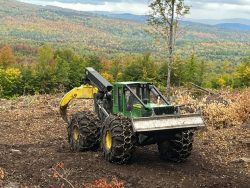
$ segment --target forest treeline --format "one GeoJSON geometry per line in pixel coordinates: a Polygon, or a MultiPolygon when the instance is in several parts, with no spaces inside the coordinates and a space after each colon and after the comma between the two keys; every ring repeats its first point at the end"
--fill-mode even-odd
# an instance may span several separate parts
{"type": "MultiPolygon", "coordinates": [[[[68,91],[74,87],[79,86],[84,75],[84,68],[89,66],[93,67],[97,70],[107,79],[111,82],[122,81],[146,81],[154,83],[163,91],[166,84],[167,66],[165,60],[157,61],[148,53],[137,55],[118,54],[109,59],[100,57],[96,55],[79,55],[75,53],[70,49],[54,49],[48,45],[43,45],[37,50],[35,62],[27,64],[18,63],[11,47],[6,45],[0,49],[0,98],[9,98],[22,95],[51,93],[68,91]]],[[[240,62],[234,63],[226,60],[222,61],[207,61],[197,57],[195,53],[191,53],[189,57],[183,58],[180,54],[176,54],[174,60],[172,78],[172,84],[175,86],[183,86],[191,82],[206,88],[223,88],[225,87],[236,88],[250,87],[250,57],[241,59],[240,62]]]]}

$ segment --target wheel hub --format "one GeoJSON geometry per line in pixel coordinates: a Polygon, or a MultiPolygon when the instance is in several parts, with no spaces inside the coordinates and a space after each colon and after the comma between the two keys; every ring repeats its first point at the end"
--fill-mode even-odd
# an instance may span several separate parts
{"type": "Polygon", "coordinates": [[[107,131],[105,137],[105,146],[106,150],[110,151],[109,150],[111,149],[112,145],[112,136],[111,131],[107,131]]]}
{"type": "Polygon", "coordinates": [[[80,132],[79,134],[79,130],[77,126],[74,126],[73,131],[73,138],[75,143],[77,140],[78,140],[80,132]]]}

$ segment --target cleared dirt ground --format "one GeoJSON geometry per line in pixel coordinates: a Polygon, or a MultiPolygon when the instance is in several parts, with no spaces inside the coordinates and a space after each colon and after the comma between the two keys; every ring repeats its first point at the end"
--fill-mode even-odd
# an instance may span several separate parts
{"type": "Polygon", "coordinates": [[[189,187],[238,187],[242,188],[246,187],[250,187],[250,164],[240,158],[250,158],[249,140],[250,138],[249,123],[241,126],[215,130],[210,127],[196,133],[193,152],[187,163],[179,164],[168,163],[160,160],[156,146],[150,146],[137,148],[136,152],[131,164],[122,166],[111,164],[105,161],[102,155],[101,151],[94,152],[72,153],[67,142],[66,124],[62,120],[58,111],[58,103],[61,96],[34,96],[32,97],[22,97],[15,100],[0,100],[0,187],[61,187],[62,183],[66,187],[71,186],[65,180],[56,176],[53,168],[56,164],[60,163],[64,165],[62,173],[67,181],[71,182],[75,187],[81,187],[98,179],[106,178],[108,180],[114,177],[123,182],[125,187],[189,187]]]}

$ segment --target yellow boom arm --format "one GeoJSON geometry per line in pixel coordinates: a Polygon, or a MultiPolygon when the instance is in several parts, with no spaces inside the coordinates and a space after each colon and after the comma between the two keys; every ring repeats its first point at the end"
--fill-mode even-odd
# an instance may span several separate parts
{"type": "Polygon", "coordinates": [[[89,85],[82,85],[82,86],[75,88],[70,91],[66,94],[64,96],[60,102],[60,112],[62,116],[63,119],[67,122],[68,122],[67,115],[67,109],[68,105],[72,99],[93,99],[95,94],[99,91],[98,90],[96,87],[89,85]]]}

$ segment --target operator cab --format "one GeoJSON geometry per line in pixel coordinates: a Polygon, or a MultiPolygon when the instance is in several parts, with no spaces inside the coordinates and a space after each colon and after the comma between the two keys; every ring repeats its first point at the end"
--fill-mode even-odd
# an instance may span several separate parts
{"type": "Polygon", "coordinates": [[[169,103],[161,93],[153,84],[146,82],[119,82],[114,84],[113,93],[113,113],[121,113],[128,117],[149,117],[154,115],[171,114],[175,112],[176,108],[169,103]]]}

